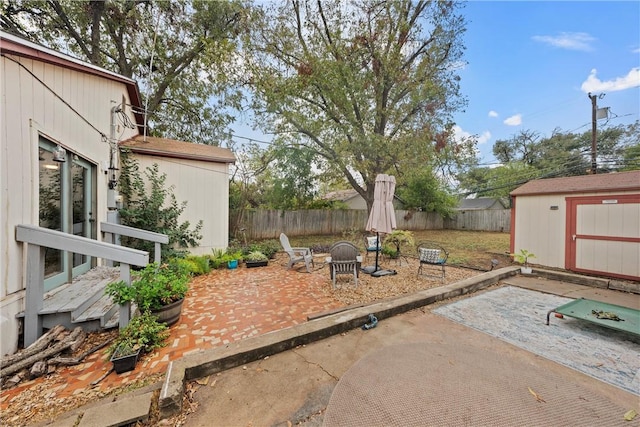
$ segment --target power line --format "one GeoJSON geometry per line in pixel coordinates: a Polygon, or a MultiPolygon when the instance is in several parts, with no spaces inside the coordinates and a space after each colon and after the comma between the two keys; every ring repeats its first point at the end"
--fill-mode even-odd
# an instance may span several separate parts
{"type": "Polygon", "coordinates": [[[25,66],[21,62],[14,59],[2,53],[2,56],[11,61],[15,63],[22,68],[44,87],[48,90],[74,113],[84,121],[88,125],[98,133],[103,141],[108,139],[106,134],[101,131],[79,112],[64,99],[54,90],[50,87],[42,80],[39,78],[25,66]]]}

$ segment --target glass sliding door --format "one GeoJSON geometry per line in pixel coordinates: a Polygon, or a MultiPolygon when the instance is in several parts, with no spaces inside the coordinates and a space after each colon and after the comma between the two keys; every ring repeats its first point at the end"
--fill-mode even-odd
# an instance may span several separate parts
{"type": "MultiPolygon", "coordinates": [[[[72,234],[90,238],[92,237],[93,220],[92,181],[93,168],[91,164],[75,155],[73,155],[71,161],[71,191],[72,213],[72,234]]],[[[81,254],[74,253],[72,257],[73,276],[81,274],[87,271],[91,268],[91,258],[81,254]]]]}
{"type": "MultiPolygon", "coordinates": [[[[94,235],[93,216],[95,202],[94,198],[95,166],[86,160],[70,152],[66,152],[65,161],[56,161],[55,151],[58,147],[50,141],[41,137],[39,143],[39,226],[90,238],[94,235]]],[[[45,248],[45,290],[50,290],[62,284],[69,282],[76,276],[90,269],[92,261],[91,257],[53,249],[45,248]]]]}

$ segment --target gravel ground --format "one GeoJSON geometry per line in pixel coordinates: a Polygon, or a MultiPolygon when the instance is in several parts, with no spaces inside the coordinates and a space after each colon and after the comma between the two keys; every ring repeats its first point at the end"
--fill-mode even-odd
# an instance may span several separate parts
{"type": "MultiPolygon", "coordinates": [[[[381,269],[397,271],[397,275],[389,275],[381,277],[375,277],[363,273],[359,275],[357,288],[354,284],[353,278],[348,275],[339,275],[337,282],[337,288],[326,290],[330,295],[347,306],[352,305],[369,303],[380,300],[411,293],[456,282],[483,273],[480,271],[466,268],[446,267],[445,282],[440,277],[440,268],[426,267],[429,275],[417,275],[419,264],[417,259],[409,257],[398,260],[384,259],[378,263],[381,269]]],[[[363,266],[375,265],[375,260],[371,257],[363,262],[363,266]]],[[[323,260],[324,256],[320,255],[315,258],[323,260]]],[[[317,270],[324,267],[316,265],[317,270]]]]}

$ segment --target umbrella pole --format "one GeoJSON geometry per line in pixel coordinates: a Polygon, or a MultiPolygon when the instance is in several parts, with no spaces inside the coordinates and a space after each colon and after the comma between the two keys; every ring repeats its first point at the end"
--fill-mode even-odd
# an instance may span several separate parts
{"type": "MultiPolygon", "coordinates": [[[[390,275],[394,275],[398,273],[394,270],[384,269],[380,269],[378,263],[378,255],[380,251],[376,251],[376,262],[374,272],[370,273],[372,277],[380,277],[390,275]]],[[[379,244],[379,233],[377,233],[378,242],[379,244]]]]}
{"type": "Polygon", "coordinates": [[[377,237],[376,244],[376,252],[375,265],[374,272],[379,270],[379,261],[378,261],[380,250],[381,252],[381,246],[379,238],[379,232],[376,232],[376,239],[377,237]]]}

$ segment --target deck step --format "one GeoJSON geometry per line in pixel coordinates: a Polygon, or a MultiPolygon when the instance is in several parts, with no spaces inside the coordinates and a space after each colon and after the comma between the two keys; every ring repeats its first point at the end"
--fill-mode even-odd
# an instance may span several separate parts
{"type": "Polygon", "coordinates": [[[83,311],[75,316],[72,315],[71,321],[74,323],[80,323],[95,320],[100,320],[100,326],[104,327],[114,314],[119,311],[119,306],[113,303],[110,297],[106,295],[104,295],[83,311]]]}
{"type": "Polygon", "coordinates": [[[43,328],[50,328],[58,324],[70,329],[80,326],[88,332],[107,328],[117,327],[119,322],[119,306],[111,301],[110,297],[104,294],[104,290],[109,283],[119,280],[119,269],[110,267],[97,267],[76,278],[73,282],[61,286],[45,294],[43,308],[39,313],[42,319],[43,328]]]}
{"type": "Polygon", "coordinates": [[[117,269],[105,267],[97,267],[77,278],[71,283],[63,285],[44,295],[43,308],[38,314],[46,314],[68,312],[73,312],[72,317],[76,317],[103,296],[105,287],[112,282],[119,279],[119,273],[117,269]]]}

